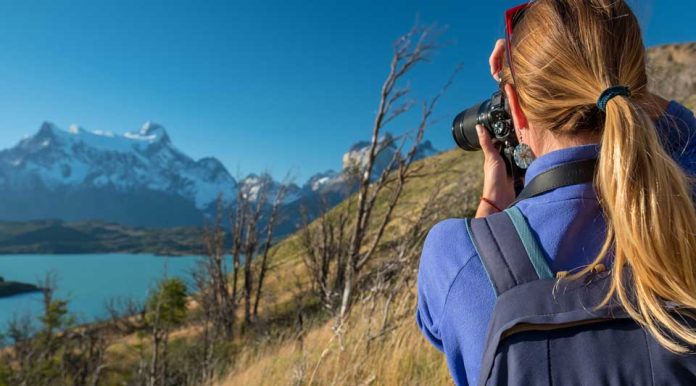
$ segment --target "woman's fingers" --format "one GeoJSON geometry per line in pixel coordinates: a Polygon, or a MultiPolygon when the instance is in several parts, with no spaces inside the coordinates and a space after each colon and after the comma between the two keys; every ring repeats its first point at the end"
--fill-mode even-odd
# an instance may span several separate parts
{"type": "Polygon", "coordinates": [[[476,125],[476,129],[479,141],[485,158],[489,159],[493,159],[499,155],[499,151],[495,146],[488,132],[484,127],[480,125],[476,125]]]}
{"type": "Polygon", "coordinates": [[[494,79],[499,82],[501,81],[499,73],[502,69],[502,62],[505,50],[505,39],[498,39],[495,44],[494,48],[489,58],[489,62],[491,73],[494,79]]]}
{"type": "MultiPolygon", "coordinates": [[[[490,133],[481,125],[477,125],[476,128],[479,141],[484,155],[483,170],[483,181],[482,196],[491,201],[500,208],[506,207],[513,202],[515,197],[512,179],[508,174],[505,162],[492,138],[490,133]]],[[[494,208],[482,201],[477,211],[477,217],[486,216],[496,211],[494,208]]]]}

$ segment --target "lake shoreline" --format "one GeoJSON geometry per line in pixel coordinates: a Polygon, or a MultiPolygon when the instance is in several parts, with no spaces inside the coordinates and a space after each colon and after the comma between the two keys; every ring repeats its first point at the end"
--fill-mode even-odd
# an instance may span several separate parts
{"type": "Polygon", "coordinates": [[[0,280],[0,298],[12,297],[15,296],[29,293],[42,292],[42,288],[38,286],[33,284],[14,281],[8,281],[0,280]]]}

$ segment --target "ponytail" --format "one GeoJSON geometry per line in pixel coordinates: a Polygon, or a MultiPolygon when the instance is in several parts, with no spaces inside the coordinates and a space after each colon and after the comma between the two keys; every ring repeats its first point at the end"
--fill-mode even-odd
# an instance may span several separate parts
{"type": "Polygon", "coordinates": [[[614,295],[632,318],[645,327],[661,345],[673,352],[687,352],[686,345],[696,346],[696,332],[684,323],[684,317],[695,318],[692,310],[696,309],[696,216],[690,188],[686,175],[663,148],[651,119],[642,107],[628,97],[620,96],[608,101],[596,179],[596,184],[607,222],[607,234],[602,250],[594,263],[602,262],[609,252],[613,251],[613,276],[610,291],[604,303],[614,295]],[[686,308],[674,308],[674,304],[686,308]]]}

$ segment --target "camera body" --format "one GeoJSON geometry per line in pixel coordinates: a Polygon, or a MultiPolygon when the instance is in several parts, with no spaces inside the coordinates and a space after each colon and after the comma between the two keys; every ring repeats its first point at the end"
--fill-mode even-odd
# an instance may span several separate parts
{"type": "Polygon", "coordinates": [[[515,164],[513,155],[515,146],[519,143],[515,133],[513,120],[511,115],[508,101],[503,91],[499,90],[492,94],[491,98],[469,108],[456,115],[452,125],[452,134],[457,145],[464,150],[469,151],[482,150],[476,130],[476,125],[482,125],[489,133],[494,143],[499,149],[501,155],[505,161],[507,172],[514,179],[515,189],[518,193],[522,188],[525,171],[515,164]]]}

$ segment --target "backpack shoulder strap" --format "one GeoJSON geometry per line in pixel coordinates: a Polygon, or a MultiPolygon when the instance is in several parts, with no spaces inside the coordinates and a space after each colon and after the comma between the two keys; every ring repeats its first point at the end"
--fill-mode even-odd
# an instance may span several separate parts
{"type": "Polygon", "coordinates": [[[525,283],[541,279],[553,278],[553,274],[548,266],[544,253],[521,211],[514,205],[502,212],[484,218],[472,219],[467,219],[467,231],[481,259],[490,281],[498,296],[512,288],[525,283]]]}

